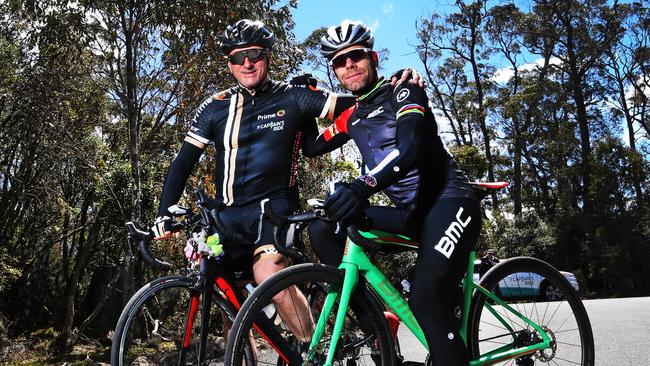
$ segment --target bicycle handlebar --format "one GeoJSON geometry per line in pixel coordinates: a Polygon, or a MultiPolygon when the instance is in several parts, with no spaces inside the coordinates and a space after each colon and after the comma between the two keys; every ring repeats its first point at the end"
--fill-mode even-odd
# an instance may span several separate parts
{"type": "MultiPolygon", "coordinates": [[[[293,248],[293,242],[285,241],[284,246],[280,238],[280,228],[288,224],[298,224],[316,220],[314,219],[325,218],[325,214],[322,210],[318,209],[294,215],[284,216],[277,214],[272,208],[270,201],[267,201],[264,206],[264,213],[269,220],[275,227],[274,233],[275,241],[275,247],[281,254],[295,258],[304,259],[304,254],[294,249],[293,248]]],[[[349,225],[347,229],[347,234],[350,239],[360,246],[372,252],[378,252],[381,248],[381,244],[365,237],[359,233],[359,229],[354,225],[349,225]]]]}
{"type": "Polygon", "coordinates": [[[297,249],[294,249],[294,234],[287,235],[287,240],[281,240],[280,236],[282,228],[289,224],[289,231],[296,227],[291,225],[300,224],[311,221],[322,217],[321,213],[317,210],[310,211],[294,215],[284,216],[276,213],[273,209],[270,201],[265,201],[263,208],[263,212],[274,227],[274,246],[278,252],[299,262],[303,262],[305,259],[305,255],[297,249]]]}
{"type": "Polygon", "coordinates": [[[251,242],[240,234],[232,231],[220,220],[218,212],[219,203],[215,200],[207,195],[201,188],[194,190],[200,207],[204,208],[208,212],[202,211],[204,221],[214,225],[222,240],[222,241],[231,242],[241,245],[248,246],[251,242]]]}
{"type": "MultiPolygon", "coordinates": [[[[321,218],[326,218],[322,208],[293,215],[283,216],[274,211],[269,200],[263,204],[263,212],[274,227],[274,246],[278,252],[299,262],[305,261],[305,255],[294,247],[295,234],[290,233],[285,240],[281,240],[281,231],[286,225],[290,225],[289,230],[294,230],[298,225],[321,218]]],[[[220,236],[222,241],[243,245],[250,245],[250,241],[240,234],[232,231],[220,220],[218,212],[219,203],[210,197],[201,189],[196,189],[195,192],[200,209],[200,213],[184,221],[173,223],[170,232],[176,232],[186,229],[200,221],[202,221],[208,225],[214,227],[220,236]]],[[[173,267],[167,262],[159,260],[149,251],[148,244],[153,237],[153,232],[140,230],[134,222],[126,222],[129,240],[137,240],[139,249],[145,262],[154,269],[166,271],[173,267]]],[[[361,235],[354,224],[347,227],[347,236],[357,244],[372,252],[380,251],[381,245],[361,235]]]]}
{"type": "MultiPolygon", "coordinates": [[[[218,211],[219,203],[207,195],[201,188],[195,190],[198,205],[200,209],[200,213],[180,222],[174,222],[169,230],[173,233],[185,230],[201,221],[207,226],[211,226],[218,232],[221,240],[236,243],[242,245],[250,245],[250,241],[246,239],[241,235],[230,230],[219,218],[218,211]]],[[[167,271],[173,267],[167,262],[157,259],[150,251],[148,247],[149,243],[154,237],[152,232],[139,229],[137,225],[133,222],[127,222],[126,225],[129,240],[136,240],[138,243],[138,248],[146,264],[157,270],[167,271]]]]}
{"type": "Polygon", "coordinates": [[[347,234],[350,239],[356,244],[371,252],[375,253],[381,251],[381,244],[374,241],[365,237],[359,233],[359,231],[355,225],[350,225],[347,229],[347,234]]]}
{"type": "Polygon", "coordinates": [[[128,238],[131,240],[136,239],[138,242],[138,247],[143,257],[143,259],[148,265],[157,270],[161,270],[166,271],[172,268],[171,264],[157,259],[152,254],[148,249],[148,245],[149,241],[153,238],[153,234],[148,231],[143,231],[138,228],[134,222],[128,222],[124,225],[126,225],[128,233],[128,238]]]}
{"type": "MultiPolygon", "coordinates": [[[[300,259],[304,259],[304,254],[292,248],[293,239],[285,241],[284,246],[280,240],[280,228],[288,224],[298,224],[308,222],[320,218],[327,220],[324,210],[320,207],[310,211],[294,215],[284,216],[277,214],[272,208],[270,201],[265,202],[263,211],[265,215],[275,227],[274,231],[275,245],[276,249],[283,255],[300,259]]],[[[382,244],[363,236],[359,231],[366,231],[365,229],[361,230],[354,223],[347,226],[346,235],[356,244],[371,252],[375,253],[381,251],[382,244]]],[[[471,185],[479,197],[483,198],[492,192],[503,188],[507,186],[508,182],[472,182],[471,185]]],[[[368,217],[361,217],[359,221],[355,221],[363,227],[368,221],[368,217]]]]}

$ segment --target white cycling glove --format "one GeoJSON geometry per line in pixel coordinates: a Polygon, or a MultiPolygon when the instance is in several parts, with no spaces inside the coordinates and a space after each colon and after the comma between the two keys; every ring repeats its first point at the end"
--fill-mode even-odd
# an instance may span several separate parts
{"type": "Polygon", "coordinates": [[[158,240],[166,239],[171,237],[171,233],[170,229],[174,221],[168,216],[158,216],[150,230],[154,233],[154,238],[158,240]]]}

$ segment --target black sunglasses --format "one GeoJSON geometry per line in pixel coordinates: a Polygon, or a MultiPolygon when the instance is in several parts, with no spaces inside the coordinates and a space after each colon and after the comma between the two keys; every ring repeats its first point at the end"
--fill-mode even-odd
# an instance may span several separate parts
{"type": "Polygon", "coordinates": [[[332,68],[337,68],[345,66],[348,58],[355,63],[361,61],[368,55],[368,52],[372,50],[368,48],[362,48],[358,49],[354,49],[348,52],[338,55],[331,60],[330,64],[332,68]]]}
{"type": "Polygon", "coordinates": [[[247,56],[250,62],[254,63],[265,58],[267,54],[267,49],[259,49],[255,48],[251,49],[239,51],[233,54],[228,56],[228,59],[231,64],[238,65],[243,65],[247,56]]]}

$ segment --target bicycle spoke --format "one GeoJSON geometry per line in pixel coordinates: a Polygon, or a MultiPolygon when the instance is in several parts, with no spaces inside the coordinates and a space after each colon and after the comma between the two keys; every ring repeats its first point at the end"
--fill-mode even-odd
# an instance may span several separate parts
{"type": "MultiPolygon", "coordinates": [[[[476,295],[471,310],[471,322],[468,337],[470,341],[469,347],[475,360],[480,355],[511,350],[516,354],[527,347],[534,346],[541,346],[544,339],[549,339],[548,346],[533,353],[519,358],[524,365],[534,359],[534,364],[593,366],[593,342],[588,320],[579,299],[557,271],[543,262],[530,258],[520,258],[501,263],[482,280],[481,286],[496,293],[502,280],[517,273],[529,273],[544,279],[547,287],[555,292],[554,298],[560,298],[560,301],[542,301],[520,297],[508,298],[507,304],[525,318],[520,318],[506,308],[493,305],[487,297],[476,295]],[[528,321],[536,322],[536,327],[531,326],[528,321]],[[503,330],[509,327],[510,331],[505,335],[503,330]]],[[[510,281],[509,295],[524,295],[523,291],[518,280],[510,281]]],[[[497,362],[498,365],[518,364],[511,359],[497,362]]]]}
{"type": "MultiPolygon", "coordinates": [[[[361,295],[353,295],[333,357],[335,366],[373,365],[377,362],[382,365],[388,365],[393,359],[387,355],[391,353],[380,351],[390,349],[389,333],[387,329],[377,327],[384,323],[383,312],[376,310],[378,305],[370,306],[366,297],[361,295]],[[364,323],[360,318],[367,318],[364,323]]],[[[270,282],[261,285],[254,293],[255,301],[246,301],[233,326],[239,327],[241,335],[244,329],[249,329],[262,308],[281,292],[293,287],[299,288],[306,299],[312,312],[314,325],[320,316],[328,288],[340,288],[339,272],[334,268],[325,270],[322,266],[306,265],[297,265],[283,271],[284,278],[276,277],[277,283],[270,282]]],[[[314,330],[309,323],[296,321],[293,323],[296,329],[282,331],[284,346],[291,348],[292,352],[300,358],[291,362],[315,365],[324,363],[328,355],[336,311],[323,320],[322,335],[310,349],[310,342],[300,342],[296,337],[296,331],[311,335],[314,330]]],[[[242,338],[238,336],[228,340],[227,362],[238,363],[242,356],[236,350],[242,338]]],[[[300,313],[303,300],[299,297],[288,296],[287,306],[293,313],[300,313]]],[[[260,356],[266,362],[272,363],[278,356],[273,347],[267,347],[267,351],[260,356]]],[[[260,344],[268,344],[266,340],[258,339],[260,344]]],[[[278,325],[272,325],[277,329],[278,325]]]]}

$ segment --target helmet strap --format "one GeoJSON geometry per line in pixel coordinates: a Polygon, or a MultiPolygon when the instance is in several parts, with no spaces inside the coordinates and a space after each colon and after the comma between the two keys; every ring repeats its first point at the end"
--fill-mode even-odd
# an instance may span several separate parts
{"type": "Polygon", "coordinates": [[[370,51],[370,54],[373,65],[375,68],[375,70],[378,66],[379,61],[378,59],[378,55],[376,51],[370,51]]]}

